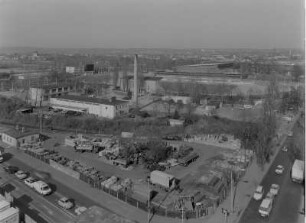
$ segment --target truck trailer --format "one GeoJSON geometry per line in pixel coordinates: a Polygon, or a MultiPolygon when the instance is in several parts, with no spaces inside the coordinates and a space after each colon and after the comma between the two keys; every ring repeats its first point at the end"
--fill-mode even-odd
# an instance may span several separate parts
{"type": "Polygon", "coordinates": [[[156,171],[152,171],[150,175],[150,180],[151,184],[160,186],[166,190],[168,190],[172,189],[176,186],[176,182],[175,177],[171,175],[161,171],[155,170],[156,171]]]}
{"type": "Polygon", "coordinates": [[[304,161],[300,160],[295,159],[294,163],[292,167],[290,175],[291,175],[291,179],[293,182],[302,183],[304,180],[304,165],[305,165],[304,161]]]}

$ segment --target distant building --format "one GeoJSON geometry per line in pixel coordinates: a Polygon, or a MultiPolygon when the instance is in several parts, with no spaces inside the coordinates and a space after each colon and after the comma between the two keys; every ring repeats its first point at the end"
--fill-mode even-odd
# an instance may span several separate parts
{"type": "Polygon", "coordinates": [[[127,114],[129,109],[129,101],[118,100],[114,97],[110,99],[93,98],[82,96],[65,95],[67,96],[55,97],[50,98],[50,106],[54,108],[73,111],[82,112],[95,115],[101,117],[112,119],[123,114],[127,114]]]}
{"type": "Polygon", "coordinates": [[[144,87],[146,92],[148,93],[155,94],[157,93],[160,86],[160,84],[159,84],[161,79],[163,78],[160,77],[145,77],[144,80],[144,87]]]}
{"type": "Polygon", "coordinates": [[[40,134],[38,132],[26,130],[23,128],[19,129],[11,129],[2,133],[2,141],[10,146],[19,147],[25,144],[33,143],[38,141],[39,139],[40,134]]]}
{"type": "Polygon", "coordinates": [[[49,100],[51,97],[55,97],[64,95],[68,95],[68,93],[74,90],[74,87],[69,85],[46,85],[46,86],[34,88],[35,87],[31,87],[29,90],[29,98],[31,105],[38,106],[45,106],[49,104],[49,100]]]}
{"type": "Polygon", "coordinates": [[[170,119],[169,118],[169,122],[170,126],[183,126],[184,122],[184,120],[170,119]]]}
{"type": "Polygon", "coordinates": [[[71,66],[66,66],[66,73],[74,74],[75,72],[75,67],[71,66]]]}
{"type": "Polygon", "coordinates": [[[166,95],[168,96],[163,96],[162,99],[164,101],[171,100],[171,99],[176,103],[178,103],[180,100],[183,104],[187,104],[191,103],[192,99],[191,101],[191,97],[187,96],[180,96],[166,95]]]}
{"type": "MultiPolygon", "coordinates": [[[[138,83],[139,89],[139,94],[150,93],[148,94],[153,94],[157,93],[160,86],[160,79],[161,81],[162,77],[143,77],[143,82],[139,80],[138,79],[139,85],[138,83]]],[[[127,92],[128,91],[134,92],[134,80],[132,76],[128,76],[127,79],[128,79],[124,85],[124,83],[125,81],[123,77],[119,77],[119,81],[120,89],[127,92]]]]}

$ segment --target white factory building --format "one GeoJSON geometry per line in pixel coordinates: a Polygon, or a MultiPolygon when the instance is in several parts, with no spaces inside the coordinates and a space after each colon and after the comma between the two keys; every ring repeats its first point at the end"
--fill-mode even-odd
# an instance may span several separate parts
{"type": "Polygon", "coordinates": [[[129,101],[118,100],[114,97],[110,99],[105,99],[82,96],[65,95],[60,97],[54,97],[50,98],[50,106],[56,109],[60,109],[73,111],[82,112],[95,115],[99,117],[107,118],[112,119],[123,114],[127,114],[129,109],[129,101]]]}
{"type": "Polygon", "coordinates": [[[70,92],[74,90],[74,87],[71,85],[45,85],[47,86],[37,87],[31,87],[29,90],[29,98],[31,105],[38,106],[45,106],[49,104],[49,99],[52,97],[60,96],[62,95],[66,95],[70,92]]]}

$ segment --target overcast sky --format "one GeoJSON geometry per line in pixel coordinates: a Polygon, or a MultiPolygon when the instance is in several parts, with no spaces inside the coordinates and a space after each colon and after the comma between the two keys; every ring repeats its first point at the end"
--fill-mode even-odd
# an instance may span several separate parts
{"type": "Polygon", "coordinates": [[[84,47],[93,48],[222,48],[301,48],[304,43],[304,9],[303,0],[0,0],[0,46],[20,46],[80,48],[84,47]]]}

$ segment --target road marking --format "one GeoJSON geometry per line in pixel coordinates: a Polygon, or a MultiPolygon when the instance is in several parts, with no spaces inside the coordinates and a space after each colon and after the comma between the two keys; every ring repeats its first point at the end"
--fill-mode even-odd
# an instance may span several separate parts
{"type": "Polygon", "coordinates": [[[45,208],[50,215],[54,215],[54,212],[51,210],[46,206],[42,204],[41,203],[41,207],[45,208]]]}
{"type": "MultiPolygon", "coordinates": [[[[42,200],[49,204],[49,205],[57,210],[58,210],[64,214],[68,217],[71,218],[73,218],[77,215],[74,215],[70,212],[63,209],[49,201],[49,200],[42,197],[40,196],[42,195],[37,195],[37,198],[42,200]]],[[[19,184],[21,184],[26,193],[27,190],[33,192],[35,191],[30,189],[30,188],[25,187],[27,186],[23,184],[15,179],[11,176],[8,176],[7,178],[8,183],[11,183],[15,185],[16,187],[19,184]]],[[[32,204],[34,204],[35,200],[33,198],[32,204]]],[[[39,207],[40,206],[43,204],[39,203],[39,207]]],[[[20,190],[19,192],[21,192],[20,190]]]]}

